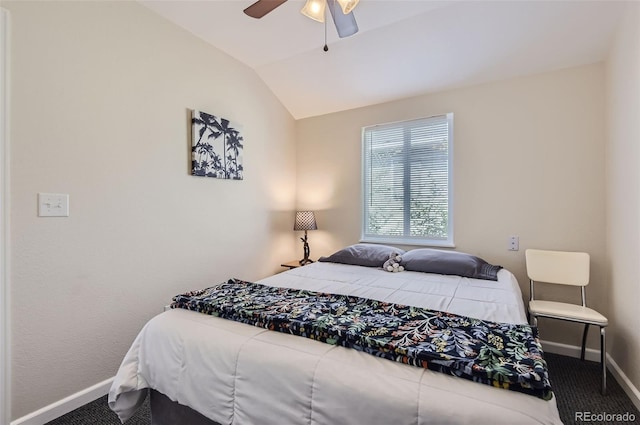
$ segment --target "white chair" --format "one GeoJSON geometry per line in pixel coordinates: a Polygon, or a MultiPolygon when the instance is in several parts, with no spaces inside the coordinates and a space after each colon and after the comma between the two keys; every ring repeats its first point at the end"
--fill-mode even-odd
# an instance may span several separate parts
{"type": "Polygon", "coordinates": [[[603,396],[606,392],[606,348],[605,329],[608,324],[607,318],[598,312],[586,306],[586,294],[585,287],[589,284],[590,270],[590,255],[582,252],[569,252],[528,249],[525,252],[527,273],[530,280],[530,292],[529,313],[532,319],[532,325],[537,326],[538,317],[549,318],[581,323],[585,325],[583,333],[581,352],[581,360],[584,360],[586,339],[590,325],[600,326],[601,351],[602,385],[601,389],[603,396]],[[534,296],[534,282],[577,286],[581,287],[582,305],[552,301],[536,300],[534,296]]]}

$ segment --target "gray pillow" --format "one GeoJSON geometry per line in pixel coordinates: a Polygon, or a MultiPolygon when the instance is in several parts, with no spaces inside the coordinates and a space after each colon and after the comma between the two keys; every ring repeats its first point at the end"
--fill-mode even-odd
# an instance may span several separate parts
{"type": "Polygon", "coordinates": [[[402,255],[405,251],[391,246],[374,244],[367,244],[363,243],[349,246],[336,252],[328,257],[320,257],[318,261],[372,267],[382,267],[385,261],[388,260],[391,253],[396,252],[402,255]]]}
{"type": "Polygon", "coordinates": [[[447,251],[432,249],[414,249],[403,254],[401,264],[406,269],[404,270],[450,275],[456,275],[473,278],[497,281],[497,273],[503,267],[495,265],[491,265],[481,258],[468,254],[454,251],[447,251]]]}

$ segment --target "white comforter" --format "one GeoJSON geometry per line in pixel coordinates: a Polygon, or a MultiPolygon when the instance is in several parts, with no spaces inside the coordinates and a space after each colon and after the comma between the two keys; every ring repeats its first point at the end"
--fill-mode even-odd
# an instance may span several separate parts
{"type": "MultiPolygon", "coordinates": [[[[375,357],[358,351],[259,328],[182,309],[164,312],[148,322],[137,337],[122,363],[109,393],[109,405],[124,422],[144,400],[147,388],[152,388],[222,424],[320,424],[324,425],[401,424],[561,424],[555,400],[546,401],[530,396],[375,357]]],[[[497,282],[414,272],[389,273],[380,269],[325,263],[315,263],[261,280],[262,284],[352,295],[446,311],[493,321],[526,323],[521,294],[515,277],[508,270],[500,270],[497,282]]]]}

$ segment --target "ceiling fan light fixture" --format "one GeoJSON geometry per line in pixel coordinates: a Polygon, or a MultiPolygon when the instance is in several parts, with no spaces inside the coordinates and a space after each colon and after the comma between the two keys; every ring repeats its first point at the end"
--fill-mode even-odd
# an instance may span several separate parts
{"type": "Polygon", "coordinates": [[[337,0],[338,4],[339,3],[344,14],[349,14],[356,6],[359,2],[359,0],[337,0]]]}
{"type": "Polygon", "coordinates": [[[319,22],[325,22],[325,10],[326,4],[325,0],[307,0],[305,5],[301,11],[302,14],[310,18],[319,22]]]}

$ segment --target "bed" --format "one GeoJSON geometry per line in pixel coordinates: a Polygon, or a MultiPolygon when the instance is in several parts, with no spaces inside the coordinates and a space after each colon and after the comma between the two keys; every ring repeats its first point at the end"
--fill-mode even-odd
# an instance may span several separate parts
{"type": "MultiPolygon", "coordinates": [[[[561,424],[555,398],[547,400],[523,393],[490,386],[424,368],[392,361],[366,352],[279,332],[182,308],[173,308],[151,319],[140,332],[120,366],[109,393],[109,405],[124,423],[143,402],[150,388],[153,423],[226,424],[453,424],[474,423],[511,424],[561,424]],[[194,414],[201,419],[184,419],[186,414],[194,414]]],[[[256,282],[266,287],[299,289],[330,294],[346,295],[439,311],[495,322],[527,325],[521,293],[516,278],[507,270],[495,267],[495,281],[466,276],[418,271],[407,262],[407,270],[391,274],[370,258],[353,261],[335,255],[325,260],[277,274],[256,282]]],[[[347,247],[359,258],[362,245],[347,247]]],[[[378,258],[385,248],[377,248],[378,258]]]]}

